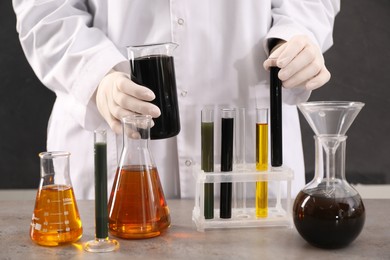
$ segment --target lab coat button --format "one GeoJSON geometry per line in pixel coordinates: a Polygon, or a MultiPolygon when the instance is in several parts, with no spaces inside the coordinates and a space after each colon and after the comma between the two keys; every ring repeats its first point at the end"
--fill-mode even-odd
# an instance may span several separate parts
{"type": "Polygon", "coordinates": [[[183,90],[182,92],[181,90],[181,96],[184,97],[187,95],[187,91],[183,90]]]}
{"type": "Polygon", "coordinates": [[[183,25],[184,23],[184,19],[180,18],[177,20],[177,22],[179,25],[183,25]]]}
{"type": "Polygon", "coordinates": [[[186,160],[185,163],[185,165],[189,167],[190,166],[192,165],[192,161],[190,160],[186,160]]]}

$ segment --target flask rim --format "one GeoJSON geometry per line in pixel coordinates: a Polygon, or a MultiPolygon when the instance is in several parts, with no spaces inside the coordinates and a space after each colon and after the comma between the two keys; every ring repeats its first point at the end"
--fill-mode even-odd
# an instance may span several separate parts
{"type": "Polygon", "coordinates": [[[131,114],[133,115],[128,115],[124,117],[122,117],[122,122],[125,123],[129,123],[135,121],[143,121],[143,120],[147,121],[151,121],[152,119],[151,115],[135,114],[131,114]]]}
{"type": "Polygon", "coordinates": [[[69,157],[71,153],[66,151],[47,151],[39,153],[39,157],[42,159],[52,159],[58,157],[69,157]]]}
{"type": "Polygon", "coordinates": [[[159,47],[169,45],[175,48],[179,46],[180,45],[174,42],[162,42],[160,43],[145,44],[137,45],[132,45],[126,46],[126,48],[131,49],[131,48],[138,49],[152,47],[159,47]]]}

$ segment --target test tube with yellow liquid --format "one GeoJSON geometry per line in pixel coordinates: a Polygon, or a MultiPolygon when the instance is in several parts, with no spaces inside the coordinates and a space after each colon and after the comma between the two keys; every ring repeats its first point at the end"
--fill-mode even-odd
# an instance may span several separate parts
{"type": "MultiPolygon", "coordinates": [[[[268,171],[268,108],[257,108],[256,111],[256,171],[268,171]]],[[[256,198],[255,202],[256,210],[256,217],[260,218],[264,218],[268,216],[268,185],[267,181],[257,181],[256,184],[256,198]]]]}

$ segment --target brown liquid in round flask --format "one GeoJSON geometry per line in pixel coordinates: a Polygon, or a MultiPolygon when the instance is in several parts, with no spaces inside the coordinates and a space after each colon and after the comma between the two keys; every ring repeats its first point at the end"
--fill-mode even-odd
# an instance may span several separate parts
{"type": "Polygon", "coordinates": [[[306,241],[315,246],[323,248],[338,248],[345,247],[358,237],[363,228],[365,220],[365,210],[363,202],[358,194],[350,197],[334,198],[328,198],[323,195],[310,195],[304,191],[301,191],[296,198],[293,208],[293,220],[297,230],[306,241]]]}
{"type": "Polygon", "coordinates": [[[326,248],[339,248],[347,246],[356,239],[363,229],[365,218],[365,207],[359,194],[347,181],[345,177],[345,168],[346,132],[364,104],[360,102],[338,101],[317,101],[301,103],[297,106],[305,117],[315,133],[315,178],[305,186],[295,199],[293,207],[293,218],[295,227],[301,236],[309,243],[317,247],[326,248]]]}

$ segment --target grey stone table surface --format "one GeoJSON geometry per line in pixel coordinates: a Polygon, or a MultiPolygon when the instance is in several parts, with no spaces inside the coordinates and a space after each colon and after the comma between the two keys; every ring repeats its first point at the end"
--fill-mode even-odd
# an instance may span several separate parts
{"type": "Polygon", "coordinates": [[[172,221],[172,225],[166,233],[158,237],[144,240],[129,240],[117,239],[120,243],[120,248],[114,252],[104,253],[91,253],[83,250],[83,245],[88,241],[94,238],[94,201],[77,201],[84,229],[83,236],[77,243],[56,247],[44,247],[37,245],[30,240],[29,229],[34,204],[33,200],[17,201],[0,201],[0,259],[157,259],[390,259],[390,200],[368,199],[364,201],[366,208],[366,220],[364,228],[359,237],[351,244],[345,248],[334,250],[326,250],[313,247],[305,242],[297,232],[295,228],[275,227],[207,230],[203,232],[198,232],[192,219],[193,200],[168,200],[172,221]]]}

